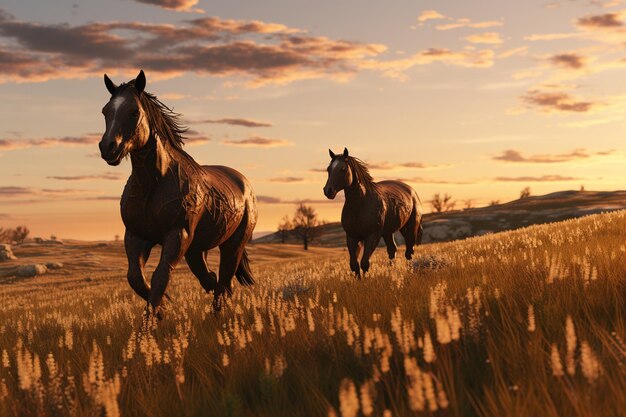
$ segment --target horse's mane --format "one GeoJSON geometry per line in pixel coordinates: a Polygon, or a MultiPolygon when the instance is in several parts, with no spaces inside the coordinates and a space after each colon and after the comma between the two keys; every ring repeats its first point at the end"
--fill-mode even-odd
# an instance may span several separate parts
{"type": "MultiPolygon", "coordinates": [[[[183,148],[185,136],[183,135],[189,130],[180,122],[180,115],[163,103],[153,94],[143,91],[138,97],[148,120],[148,124],[155,139],[163,145],[166,152],[176,154],[179,170],[179,180],[189,181],[189,191],[183,200],[183,204],[187,209],[202,205],[220,205],[225,200],[225,196],[217,189],[208,183],[204,174],[202,166],[195,161],[183,148]],[[204,191],[199,193],[197,187],[204,191]]],[[[134,79],[125,84],[121,84],[120,87],[129,86],[134,87],[134,79]]],[[[216,214],[222,218],[226,214],[221,210],[216,210],[216,214]]]]}
{"type": "MultiPolygon", "coordinates": [[[[183,149],[185,136],[183,135],[189,130],[181,123],[180,114],[175,112],[170,108],[159,100],[156,96],[145,91],[138,95],[141,104],[148,120],[148,123],[153,134],[157,140],[161,140],[163,145],[174,151],[182,157],[185,163],[185,168],[189,168],[193,171],[201,171],[201,166],[183,149]]],[[[123,89],[134,86],[135,79],[129,82],[121,84],[118,91],[123,91],[123,89]]]]}
{"type": "Polygon", "coordinates": [[[348,155],[345,159],[346,164],[349,166],[358,183],[364,186],[366,190],[371,191],[376,191],[378,188],[377,184],[374,182],[368,168],[365,163],[361,160],[357,158],[348,155]]]}

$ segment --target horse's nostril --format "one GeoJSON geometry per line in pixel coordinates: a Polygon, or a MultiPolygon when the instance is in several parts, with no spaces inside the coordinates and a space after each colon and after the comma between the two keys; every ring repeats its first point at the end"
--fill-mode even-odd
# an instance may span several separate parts
{"type": "Polygon", "coordinates": [[[113,141],[112,141],[108,144],[107,149],[107,151],[110,153],[114,152],[115,150],[116,143],[113,141]]]}

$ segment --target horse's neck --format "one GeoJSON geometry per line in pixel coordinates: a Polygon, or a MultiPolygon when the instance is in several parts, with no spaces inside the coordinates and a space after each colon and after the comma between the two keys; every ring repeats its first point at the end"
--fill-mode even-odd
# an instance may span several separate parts
{"type": "Polygon", "coordinates": [[[144,147],[136,151],[131,152],[131,157],[132,171],[131,176],[135,178],[141,187],[147,189],[157,184],[160,179],[165,175],[171,164],[176,162],[171,157],[168,152],[159,140],[151,135],[148,141],[144,147]]]}
{"type": "Polygon", "coordinates": [[[344,190],[346,202],[347,206],[357,207],[358,208],[361,204],[363,200],[367,198],[368,192],[366,188],[361,184],[355,180],[350,186],[344,190]]]}

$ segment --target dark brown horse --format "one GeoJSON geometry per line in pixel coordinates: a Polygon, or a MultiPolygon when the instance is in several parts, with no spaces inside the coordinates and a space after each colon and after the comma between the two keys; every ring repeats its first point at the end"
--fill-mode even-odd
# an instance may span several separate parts
{"type": "Polygon", "coordinates": [[[184,129],[180,124],[178,116],[151,94],[145,92],[146,79],[142,70],[135,80],[117,86],[105,75],[103,80],[112,97],[102,110],[106,120],[106,130],[99,144],[102,158],[110,165],[115,166],[129,154],[133,168],[121,198],[121,215],[126,228],[124,241],[128,262],[128,282],[135,292],[149,303],[157,317],[162,318],[161,304],[172,272],[184,255],[189,267],[207,293],[214,290],[214,309],[219,310],[224,293],[232,293],[231,280],[234,275],[242,285],[254,284],[245,247],[252,235],[257,219],[256,199],[249,183],[242,174],[226,166],[201,166],[183,150],[184,129]],[[152,277],[149,288],[145,280],[143,269],[153,247],[158,244],[162,246],[161,257],[152,277]],[[205,253],[216,246],[220,248],[219,282],[215,273],[206,266],[205,253]]]}
{"type": "Polygon", "coordinates": [[[411,187],[400,181],[388,181],[374,182],[365,164],[360,160],[349,155],[345,148],[343,154],[337,155],[329,150],[331,161],[327,169],[328,179],[324,189],[325,196],[333,200],[339,191],[344,190],[345,198],[341,221],[342,226],[346,233],[349,252],[351,269],[358,277],[369,270],[369,259],[378,245],[382,236],[386,244],[389,258],[394,259],[397,248],[393,233],[399,230],[406,242],[405,258],[412,259],[414,245],[420,243],[422,232],[422,208],[418,195],[411,187]],[[362,246],[363,252],[359,269],[358,254],[362,246]]]}

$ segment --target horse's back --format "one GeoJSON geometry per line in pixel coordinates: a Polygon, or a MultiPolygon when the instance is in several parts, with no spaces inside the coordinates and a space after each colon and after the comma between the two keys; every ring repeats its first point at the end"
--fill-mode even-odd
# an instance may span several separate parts
{"type": "Polygon", "coordinates": [[[250,183],[245,176],[238,171],[230,167],[218,165],[206,165],[202,166],[204,174],[209,176],[213,185],[217,186],[221,185],[241,191],[243,196],[247,196],[252,193],[252,189],[250,183]]]}
{"type": "Polygon", "coordinates": [[[396,230],[403,226],[413,218],[418,224],[421,220],[422,214],[421,202],[415,190],[411,186],[401,181],[393,180],[382,181],[377,183],[382,195],[386,202],[387,209],[386,222],[385,228],[387,231],[396,230]]]}

